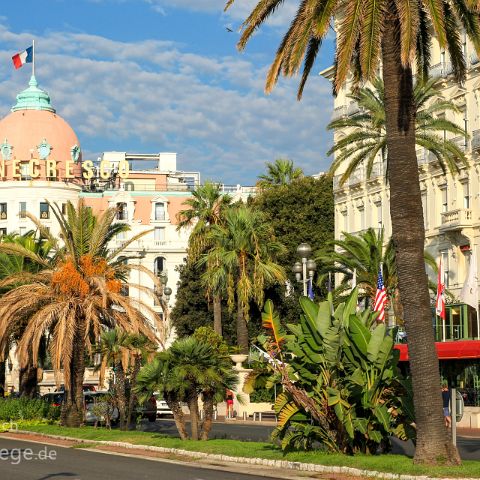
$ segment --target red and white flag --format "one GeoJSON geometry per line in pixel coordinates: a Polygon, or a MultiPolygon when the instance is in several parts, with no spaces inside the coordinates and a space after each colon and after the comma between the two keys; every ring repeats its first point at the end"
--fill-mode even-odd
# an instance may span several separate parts
{"type": "Polygon", "coordinates": [[[379,312],[377,319],[378,322],[385,322],[385,306],[387,301],[387,297],[386,290],[384,285],[382,272],[380,268],[378,274],[377,287],[375,299],[374,304],[374,311],[379,312]]]}
{"type": "Polygon", "coordinates": [[[446,319],[445,302],[445,286],[442,280],[442,264],[440,259],[440,263],[438,271],[437,288],[436,306],[435,310],[437,315],[444,320],[446,319]]]}

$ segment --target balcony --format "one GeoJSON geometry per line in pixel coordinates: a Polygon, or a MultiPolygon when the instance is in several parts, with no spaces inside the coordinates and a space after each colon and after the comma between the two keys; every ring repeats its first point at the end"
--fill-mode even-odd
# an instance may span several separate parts
{"type": "Polygon", "coordinates": [[[454,143],[460,150],[465,151],[467,148],[468,142],[465,136],[457,136],[457,137],[451,138],[450,141],[454,143]]]}
{"type": "Polygon", "coordinates": [[[331,118],[332,121],[337,120],[345,116],[346,116],[347,112],[346,106],[342,105],[343,106],[336,107],[333,111],[331,118]]]}
{"type": "Polygon", "coordinates": [[[449,62],[442,62],[431,66],[429,70],[430,77],[435,78],[445,78],[453,72],[453,67],[451,63],[449,62]]]}
{"type": "Polygon", "coordinates": [[[461,229],[471,227],[473,224],[473,214],[471,209],[457,209],[441,213],[441,225],[438,229],[443,232],[461,230],[461,229]]]}
{"type": "Polygon", "coordinates": [[[472,130],[471,146],[472,150],[477,151],[475,150],[480,150],[480,130],[474,130],[473,132],[472,130]]]}
{"type": "Polygon", "coordinates": [[[351,174],[348,180],[348,183],[350,187],[360,187],[364,180],[364,174],[363,170],[357,170],[351,174]]]}
{"type": "Polygon", "coordinates": [[[357,103],[353,103],[353,102],[349,104],[347,108],[347,112],[346,112],[348,116],[352,116],[360,112],[360,108],[357,103]]]}

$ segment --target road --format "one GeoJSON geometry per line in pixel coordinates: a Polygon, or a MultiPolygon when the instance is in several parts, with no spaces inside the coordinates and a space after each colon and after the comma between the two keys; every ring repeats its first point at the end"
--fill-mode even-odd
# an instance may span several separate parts
{"type": "MultiPolygon", "coordinates": [[[[228,422],[214,423],[211,432],[210,438],[231,439],[249,441],[269,441],[270,435],[275,426],[263,425],[241,424],[230,421],[228,422]]],[[[462,460],[480,460],[480,438],[459,437],[457,442],[462,460]]],[[[173,420],[166,419],[162,419],[152,423],[143,420],[141,424],[141,429],[145,431],[151,431],[178,436],[173,420]]],[[[414,452],[414,448],[412,442],[402,442],[393,438],[393,453],[413,456],[414,452]]]]}
{"type": "MultiPolygon", "coordinates": [[[[264,476],[247,475],[240,473],[230,473],[223,470],[216,470],[180,465],[173,463],[156,461],[99,453],[73,448],[66,448],[35,443],[0,438],[0,480],[133,480],[170,480],[174,479],[189,480],[265,480],[264,476]]],[[[242,466],[237,467],[240,471],[242,466]]]]}

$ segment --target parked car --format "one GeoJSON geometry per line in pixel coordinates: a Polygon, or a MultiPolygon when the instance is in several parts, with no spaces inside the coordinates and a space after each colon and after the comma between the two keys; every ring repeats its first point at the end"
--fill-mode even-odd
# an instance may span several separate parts
{"type": "Polygon", "coordinates": [[[167,403],[162,397],[159,393],[154,393],[154,395],[156,402],[156,413],[157,417],[167,416],[172,416],[173,414],[172,410],[170,408],[167,403]]]}
{"type": "Polygon", "coordinates": [[[117,407],[113,406],[111,401],[109,401],[109,397],[111,397],[111,393],[107,391],[86,391],[84,394],[85,416],[85,423],[90,424],[94,424],[98,422],[106,422],[107,413],[110,418],[110,424],[116,424],[119,420],[119,412],[117,407]]]}
{"type": "Polygon", "coordinates": [[[47,402],[53,406],[56,407],[60,407],[64,399],[64,392],[54,392],[50,393],[47,393],[42,396],[41,399],[47,402]]]}
{"type": "Polygon", "coordinates": [[[150,422],[155,422],[157,415],[157,405],[155,396],[151,396],[145,403],[138,405],[136,411],[137,411],[137,415],[143,418],[147,418],[150,422]]]}

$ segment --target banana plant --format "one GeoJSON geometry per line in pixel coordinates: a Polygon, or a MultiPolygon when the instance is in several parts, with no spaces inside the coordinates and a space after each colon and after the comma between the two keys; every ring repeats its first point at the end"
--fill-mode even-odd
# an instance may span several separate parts
{"type": "Polygon", "coordinates": [[[388,332],[385,324],[376,322],[376,313],[368,310],[357,312],[358,291],[354,289],[348,298],[334,310],[332,299],[317,304],[305,297],[299,299],[303,311],[297,324],[289,324],[284,328],[271,302],[267,301],[263,315],[263,324],[269,334],[263,337],[263,345],[275,361],[271,362],[272,368],[282,379],[284,393],[278,397],[275,407],[279,420],[274,436],[281,440],[283,449],[303,447],[308,448],[318,442],[331,451],[375,453],[380,446],[389,447],[389,437],[393,435],[405,440],[415,436],[412,396],[409,381],[403,377],[398,367],[399,353],[394,349],[393,332],[388,332]]]}

